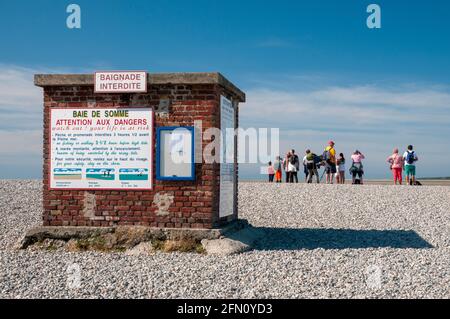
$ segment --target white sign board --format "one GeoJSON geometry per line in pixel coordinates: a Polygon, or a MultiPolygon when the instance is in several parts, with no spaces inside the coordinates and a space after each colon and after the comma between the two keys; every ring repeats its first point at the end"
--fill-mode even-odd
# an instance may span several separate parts
{"type": "Polygon", "coordinates": [[[194,164],[193,131],[182,127],[172,129],[160,128],[159,134],[159,169],[157,177],[161,180],[191,180],[195,178],[194,171],[194,164]]]}
{"type": "Polygon", "coordinates": [[[147,73],[144,71],[104,71],[100,72],[95,72],[95,93],[134,93],[147,92],[147,73]]]}
{"type": "Polygon", "coordinates": [[[234,133],[235,125],[235,112],[231,101],[222,96],[221,97],[221,104],[220,117],[222,137],[220,162],[221,160],[220,169],[220,194],[219,213],[219,217],[225,217],[233,214],[235,205],[235,165],[234,161],[235,145],[234,133]]]}
{"type": "Polygon", "coordinates": [[[146,108],[123,108],[115,109],[93,108],[81,108],[77,109],[67,108],[51,109],[50,116],[50,130],[49,134],[50,160],[49,175],[51,189],[152,189],[153,163],[153,110],[146,108]]]}

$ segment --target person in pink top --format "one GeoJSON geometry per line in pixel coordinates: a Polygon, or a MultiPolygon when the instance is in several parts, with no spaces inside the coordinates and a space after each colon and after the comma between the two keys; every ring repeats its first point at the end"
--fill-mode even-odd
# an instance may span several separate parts
{"type": "Polygon", "coordinates": [[[398,154],[399,152],[398,148],[395,148],[392,155],[387,158],[387,162],[391,164],[390,165],[393,175],[394,181],[394,185],[397,185],[397,181],[401,186],[402,184],[402,174],[404,163],[404,157],[398,154]]]}
{"type": "Polygon", "coordinates": [[[352,155],[351,157],[352,161],[352,166],[350,169],[350,171],[352,175],[352,183],[356,185],[356,176],[358,176],[360,185],[361,184],[363,184],[363,177],[364,172],[363,168],[362,161],[365,157],[360,151],[356,150],[352,155]]]}
{"type": "Polygon", "coordinates": [[[362,163],[362,160],[366,158],[365,157],[360,151],[356,150],[352,155],[351,157],[354,164],[355,163],[362,163]]]}
{"type": "Polygon", "coordinates": [[[275,174],[275,170],[273,166],[271,161],[268,163],[267,172],[269,176],[269,182],[273,182],[275,174]]]}

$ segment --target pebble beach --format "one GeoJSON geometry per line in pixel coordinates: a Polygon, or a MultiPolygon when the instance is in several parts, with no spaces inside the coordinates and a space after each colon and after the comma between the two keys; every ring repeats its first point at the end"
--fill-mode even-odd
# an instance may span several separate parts
{"type": "Polygon", "coordinates": [[[450,298],[450,186],[427,186],[417,187],[382,185],[340,185],[239,183],[239,215],[265,234],[251,251],[232,256],[215,256],[192,253],[157,253],[145,256],[130,256],[120,253],[15,250],[14,246],[30,228],[41,224],[41,180],[0,180],[0,298],[450,298]],[[71,268],[79,270],[80,282],[75,286],[69,282],[71,268]]]}

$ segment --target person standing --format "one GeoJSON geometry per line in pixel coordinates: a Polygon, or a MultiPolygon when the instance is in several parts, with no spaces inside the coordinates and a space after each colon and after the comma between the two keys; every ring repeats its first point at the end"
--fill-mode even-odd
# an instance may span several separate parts
{"type": "Polygon", "coordinates": [[[352,155],[351,157],[352,161],[352,166],[350,170],[352,173],[352,183],[355,184],[356,182],[356,176],[358,175],[359,180],[361,185],[362,183],[363,185],[363,177],[364,173],[362,161],[366,157],[358,150],[356,150],[352,155]]]}
{"type": "Polygon", "coordinates": [[[300,165],[298,156],[295,154],[295,150],[293,148],[291,151],[291,155],[290,159],[288,163],[288,167],[290,180],[290,183],[298,183],[298,177],[297,173],[299,170],[300,165]]]}
{"type": "Polygon", "coordinates": [[[281,183],[282,181],[282,161],[280,157],[281,156],[277,156],[275,161],[273,165],[275,173],[275,182],[277,183],[281,183]]]}
{"type": "Polygon", "coordinates": [[[272,163],[271,160],[268,164],[267,171],[269,177],[269,181],[271,184],[274,180],[275,172],[273,165],[272,167],[272,163]]]}
{"type": "Polygon", "coordinates": [[[336,168],[337,172],[336,175],[336,179],[338,184],[345,184],[345,158],[343,153],[340,153],[339,156],[336,161],[336,168]]]}
{"type": "Polygon", "coordinates": [[[283,161],[283,168],[285,172],[285,179],[286,183],[290,183],[290,179],[289,162],[291,157],[291,153],[289,151],[286,155],[284,160],[283,161]]]}
{"type": "Polygon", "coordinates": [[[303,170],[305,177],[305,183],[307,183],[308,178],[308,174],[309,174],[307,166],[306,167],[305,163],[303,159],[303,169],[305,170],[303,170]]]}
{"type": "Polygon", "coordinates": [[[413,149],[413,145],[408,145],[407,150],[403,155],[405,172],[406,178],[406,183],[409,185],[413,185],[415,184],[416,174],[416,167],[415,163],[419,160],[416,153],[413,149]]]}
{"type": "Polygon", "coordinates": [[[326,181],[327,184],[333,184],[334,175],[336,174],[336,152],[334,148],[335,144],[334,141],[329,141],[327,146],[323,154],[323,160],[325,161],[326,181]]]}
{"type": "Polygon", "coordinates": [[[313,176],[315,175],[316,177],[316,182],[320,184],[319,175],[317,170],[316,159],[316,154],[312,153],[309,149],[306,149],[306,154],[303,159],[303,162],[308,171],[308,173],[306,182],[308,183],[312,183],[313,176]]]}
{"type": "Polygon", "coordinates": [[[402,170],[403,172],[404,161],[403,157],[398,154],[399,152],[398,148],[395,148],[392,155],[388,157],[387,162],[390,163],[390,168],[392,172],[394,181],[394,185],[398,185],[396,184],[402,185],[402,170]]]}

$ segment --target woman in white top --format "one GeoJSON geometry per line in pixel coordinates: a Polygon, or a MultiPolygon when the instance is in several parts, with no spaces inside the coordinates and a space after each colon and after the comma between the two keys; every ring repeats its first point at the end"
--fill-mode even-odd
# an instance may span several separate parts
{"type": "Polygon", "coordinates": [[[290,159],[297,155],[291,154],[291,156],[288,161],[288,166],[289,182],[291,183],[298,182],[297,172],[297,168],[296,164],[292,164],[290,159]]]}
{"type": "Polygon", "coordinates": [[[338,184],[345,184],[345,159],[343,153],[340,153],[339,156],[336,161],[336,179],[338,184]]]}
{"type": "Polygon", "coordinates": [[[285,178],[287,184],[288,182],[289,184],[290,180],[289,161],[291,156],[291,154],[289,151],[286,155],[284,160],[283,161],[283,168],[285,172],[285,178]]]}

